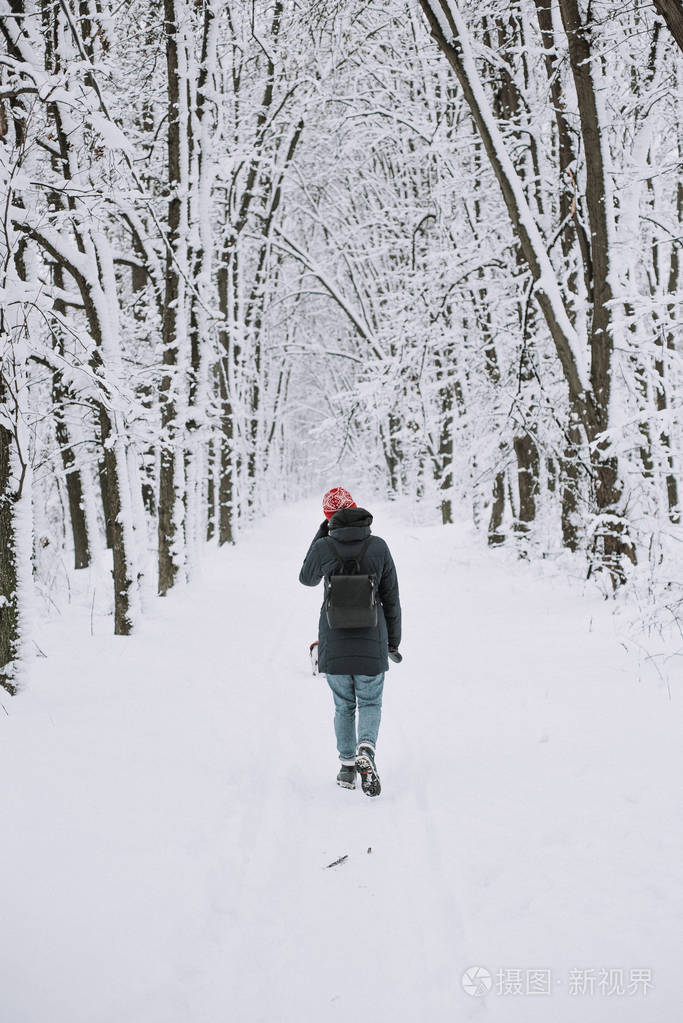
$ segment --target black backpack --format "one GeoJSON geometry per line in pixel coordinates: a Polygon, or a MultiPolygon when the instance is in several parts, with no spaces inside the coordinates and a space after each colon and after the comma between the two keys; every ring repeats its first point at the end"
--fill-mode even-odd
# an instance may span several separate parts
{"type": "Polygon", "coordinates": [[[328,538],[342,564],[342,573],[329,576],[326,603],[327,620],[331,629],[343,629],[376,627],[378,619],[375,578],[371,575],[361,574],[361,562],[372,536],[368,537],[362,546],[356,558],[345,561],[339,547],[331,537],[328,538]]]}

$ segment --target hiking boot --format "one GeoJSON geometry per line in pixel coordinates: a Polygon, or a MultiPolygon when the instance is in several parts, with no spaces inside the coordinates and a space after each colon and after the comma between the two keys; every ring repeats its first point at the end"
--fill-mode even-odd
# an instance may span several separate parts
{"type": "Polygon", "coordinates": [[[356,773],[356,769],[355,764],[342,764],[337,776],[337,784],[342,787],[349,789],[355,789],[356,785],[355,781],[356,773]]]}
{"type": "Polygon", "coordinates": [[[368,743],[362,743],[358,745],[355,763],[356,769],[360,774],[362,791],[369,796],[376,796],[380,794],[381,790],[380,779],[377,770],[374,757],[375,756],[373,747],[368,743]]]}

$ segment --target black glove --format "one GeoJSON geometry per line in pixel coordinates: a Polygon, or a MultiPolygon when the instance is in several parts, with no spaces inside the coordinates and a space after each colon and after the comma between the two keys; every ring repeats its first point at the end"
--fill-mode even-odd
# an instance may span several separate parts
{"type": "Polygon", "coordinates": [[[403,658],[399,652],[397,647],[391,647],[391,645],[388,649],[388,655],[391,660],[395,663],[401,663],[403,658]]]}

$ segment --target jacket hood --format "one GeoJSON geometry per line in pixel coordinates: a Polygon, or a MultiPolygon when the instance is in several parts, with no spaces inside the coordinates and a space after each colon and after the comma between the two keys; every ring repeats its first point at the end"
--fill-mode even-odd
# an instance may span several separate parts
{"type": "Polygon", "coordinates": [[[338,510],[331,518],[329,524],[330,531],[335,531],[349,527],[364,527],[369,528],[373,520],[372,514],[363,508],[352,508],[349,507],[338,510]]]}

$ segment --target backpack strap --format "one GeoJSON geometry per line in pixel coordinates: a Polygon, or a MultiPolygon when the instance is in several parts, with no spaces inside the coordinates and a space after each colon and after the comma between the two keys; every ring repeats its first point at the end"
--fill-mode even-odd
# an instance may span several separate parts
{"type": "Polygon", "coordinates": [[[338,558],[343,566],[353,561],[356,565],[356,573],[360,573],[361,563],[373,535],[368,536],[362,545],[357,556],[354,558],[350,558],[344,559],[341,551],[337,543],[329,534],[327,538],[329,540],[338,558]]]}
{"type": "Polygon", "coordinates": [[[369,535],[363,544],[356,559],[357,567],[357,571],[360,572],[361,563],[364,556],[371,540],[373,535],[369,535]]]}
{"type": "Polygon", "coordinates": [[[333,549],[335,554],[343,567],[344,563],[338,546],[329,534],[326,538],[330,543],[333,549]]]}

